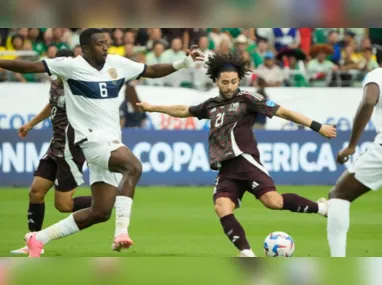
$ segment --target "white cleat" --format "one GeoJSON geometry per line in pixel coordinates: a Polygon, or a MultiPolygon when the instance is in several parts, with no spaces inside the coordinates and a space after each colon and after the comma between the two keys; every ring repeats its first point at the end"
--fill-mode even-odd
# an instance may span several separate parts
{"type": "MultiPolygon", "coordinates": [[[[23,254],[27,255],[29,254],[28,247],[26,246],[24,247],[23,247],[19,249],[10,251],[11,254],[16,254],[14,255],[23,254]]],[[[44,254],[44,250],[43,248],[41,254],[44,254]]]]}
{"type": "Polygon", "coordinates": [[[240,252],[239,257],[257,257],[251,249],[247,250],[244,250],[240,252]]]}
{"type": "Polygon", "coordinates": [[[318,206],[322,209],[319,212],[319,214],[325,217],[327,217],[328,211],[328,200],[325,198],[321,198],[316,202],[320,205],[318,206]]]}

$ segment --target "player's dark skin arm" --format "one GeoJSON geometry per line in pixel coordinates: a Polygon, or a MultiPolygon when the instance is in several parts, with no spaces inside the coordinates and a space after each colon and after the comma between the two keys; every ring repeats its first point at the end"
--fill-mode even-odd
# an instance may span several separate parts
{"type": "Polygon", "coordinates": [[[147,66],[145,71],[142,75],[142,77],[151,78],[160,78],[168,75],[173,73],[177,71],[172,64],[157,64],[153,65],[149,65],[147,66]]]}
{"type": "Polygon", "coordinates": [[[189,106],[183,105],[162,106],[158,105],[150,105],[149,103],[145,102],[141,102],[136,105],[144,109],[145,111],[150,112],[154,112],[166,114],[173,117],[184,118],[188,117],[192,117],[192,116],[189,112],[189,106]]]}
{"type": "Polygon", "coordinates": [[[23,74],[26,73],[45,73],[46,71],[43,62],[41,61],[34,62],[34,61],[13,60],[12,60],[0,60],[0,68],[23,74]]]}
{"type": "Polygon", "coordinates": [[[370,120],[375,106],[378,102],[379,93],[379,89],[378,85],[372,83],[365,86],[363,98],[358,108],[356,115],[354,119],[351,137],[349,145],[350,148],[355,148],[363,131],[370,120]]]}

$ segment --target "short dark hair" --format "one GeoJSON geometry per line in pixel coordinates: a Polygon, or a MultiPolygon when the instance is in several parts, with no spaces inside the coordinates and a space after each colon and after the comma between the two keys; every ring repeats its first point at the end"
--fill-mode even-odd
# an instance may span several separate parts
{"type": "Polygon", "coordinates": [[[74,54],[72,50],[66,49],[60,49],[62,50],[58,50],[55,56],[56,57],[74,57],[74,54]]]}
{"type": "Polygon", "coordinates": [[[82,46],[86,45],[90,45],[90,40],[93,35],[98,33],[102,33],[104,32],[100,29],[96,28],[89,28],[85,30],[80,34],[80,45],[82,46]]]}
{"type": "Polygon", "coordinates": [[[237,72],[240,80],[251,70],[247,67],[248,62],[242,57],[238,54],[234,53],[230,53],[226,54],[215,54],[209,57],[206,63],[207,72],[206,73],[215,83],[221,72],[237,72]]]}

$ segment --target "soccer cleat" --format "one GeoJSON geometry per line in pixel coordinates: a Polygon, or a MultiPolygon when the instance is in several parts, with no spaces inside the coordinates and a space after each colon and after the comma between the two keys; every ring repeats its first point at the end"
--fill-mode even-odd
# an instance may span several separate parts
{"type": "MultiPolygon", "coordinates": [[[[19,249],[10,251],[11,254],[16,254],[14,255],[21,254],[27,254],[29,253],[28,248],[26,245],[25,247],[23,247],[19,249]]],[[[41,254],[44,254],[44,249],[42,249],[41,254]]]]}
{"type": "Polygon", "coordinates": [[[119,252],[123,249],[127,249],[131,247],[133,244],[133,242],[127,233],[125,234],[120,234],[114,238],[114,240],[112,246],[112,250],[115,251],[119,252]]]}
{"type": "Polygon", "coordinates": [[[257,257],[252,250],[248,249],[250,250],[244,250],[240,252],[239,257],[257,257]]]}
{"type": "Polygon", "coordinates": [[[43,243],[40,241],[36,239],[36,233],[34,232],[32,232],[25,235],[24,239],[26,242],[28,249],[29,258],[30,257],[40,257],[41,254],[43,250],[43,243]]]}
{"type": "Polygon", "coordinates": [[[325,208],[324,207],[325,211],[324,213],[318,213],[325,217],[327,217],[328,211],[328,200],[325,198],[321,198],[316,202],[319,204],[323,205],[325,208]]]}

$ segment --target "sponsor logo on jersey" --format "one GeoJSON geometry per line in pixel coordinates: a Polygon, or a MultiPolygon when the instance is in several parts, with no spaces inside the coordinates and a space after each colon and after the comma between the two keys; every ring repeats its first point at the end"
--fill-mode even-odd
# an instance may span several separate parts
{"type": "Polygon", "coordinates": [[[117,72],[115,68],[112,68],[108,70],[108,72],[111,78],[116,79],[118,75],[117,76],[117,72]]]}
{"type": "Polygon", "coordinates": [[[271,100],[267,100],[266,105],[270,107],[274,107],[277,105],[271,100]]]}

